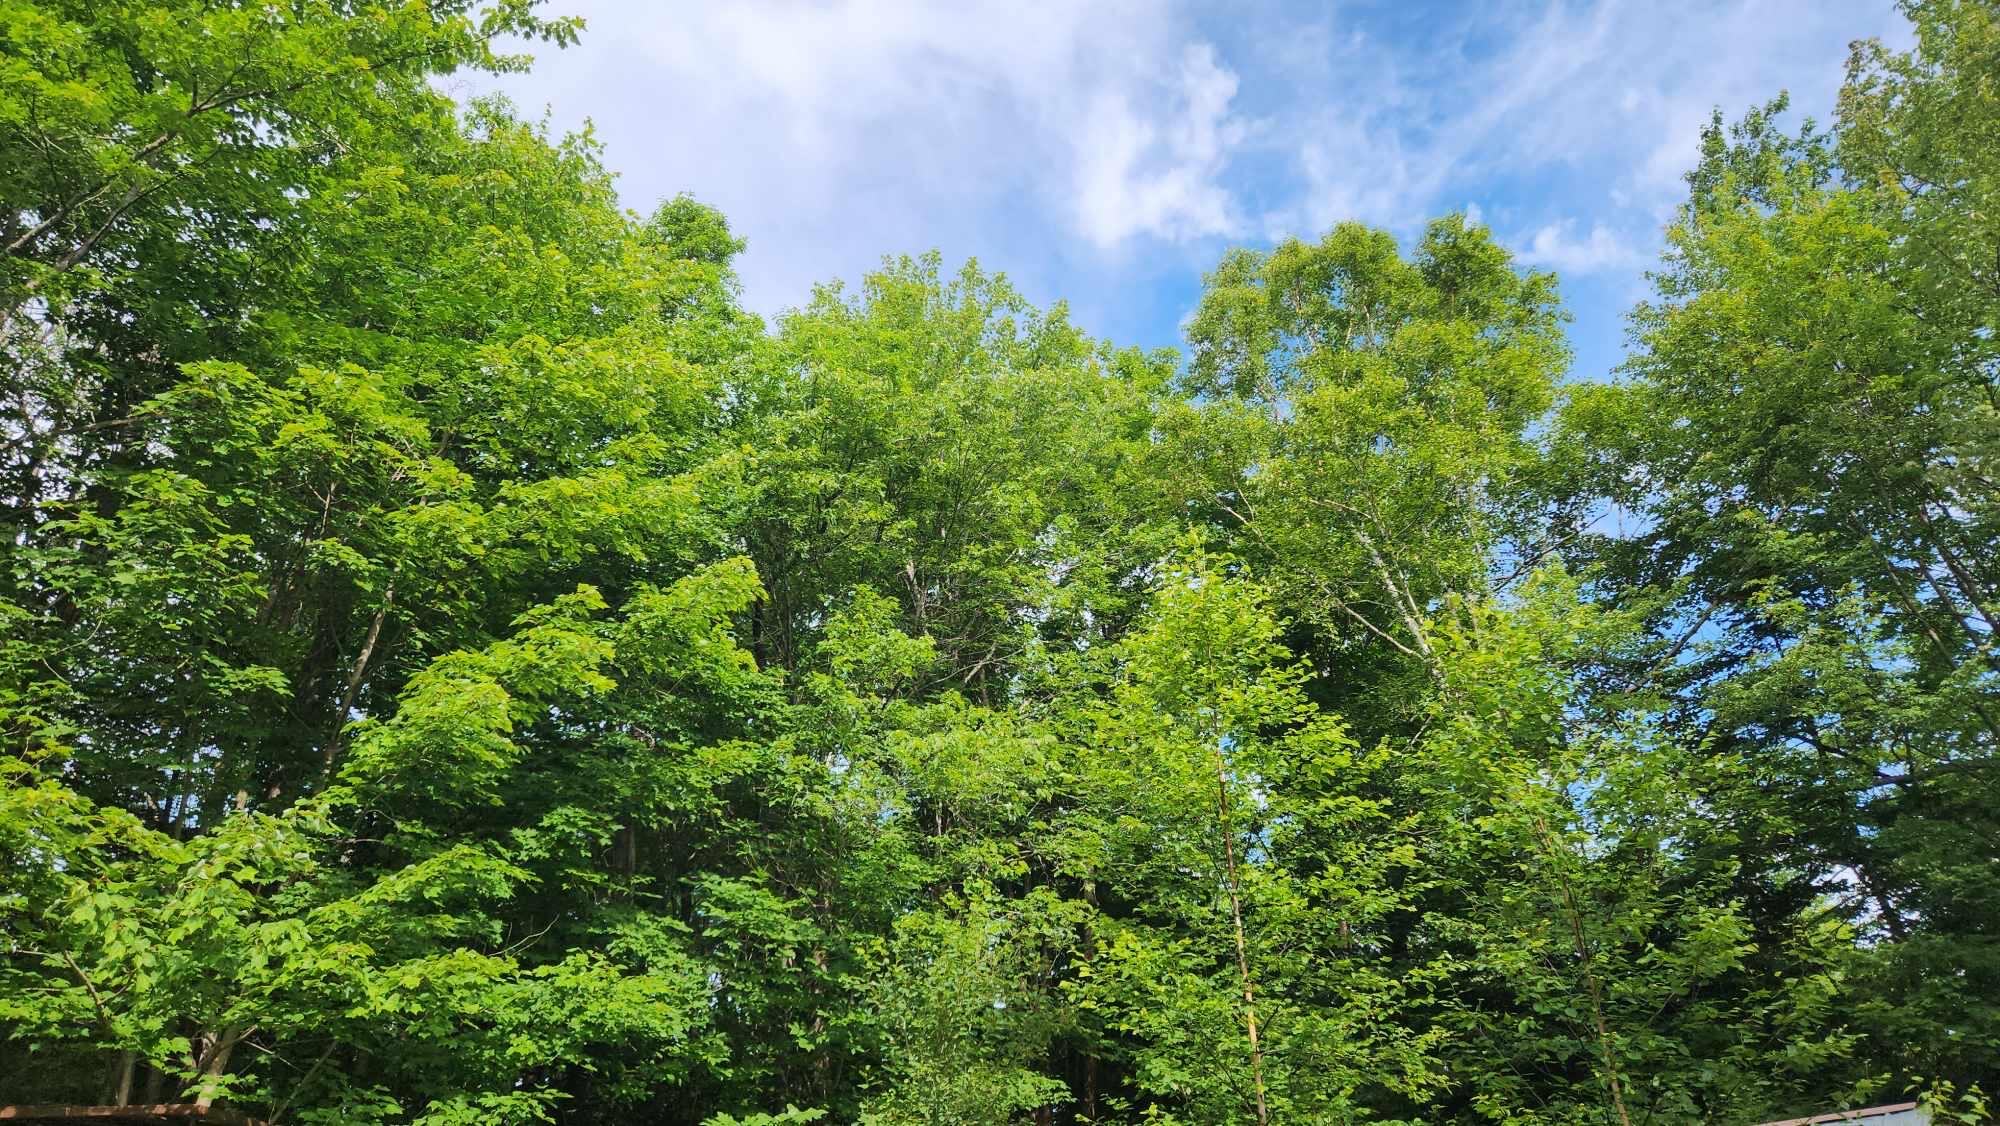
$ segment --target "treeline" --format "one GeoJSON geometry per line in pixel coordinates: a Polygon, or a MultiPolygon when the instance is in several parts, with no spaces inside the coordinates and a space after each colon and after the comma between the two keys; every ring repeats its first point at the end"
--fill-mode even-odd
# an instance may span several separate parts
{"type": "Polygon", "coordinates": [[[1782,99],[1708,132],[1622,373],[1571,372],[1555,278],[1519,268],[1484,227],[1446,216],[1411,244],[1357,225],[1220,261],[1178,356],[1099,342],[980,269],[903,258],[767,324],[739,307],[729,226],[691,198],[625,213],[589,136],[557,139],[501,102],[452,103],[433,76],[523,66],[495,42],[575,38],[525,0],[255,4],[10,0],[0,4],[0,349],[0,1103],[198,1102],[281,1123],[1742,1123],[1921,1097],[1939,1122],[1981,1120],[2000,1073],[2000,10],[1991,0],[1908,0],[1914,50],[1857,45],[1832,126],[1789,129],[1782,99]]]}

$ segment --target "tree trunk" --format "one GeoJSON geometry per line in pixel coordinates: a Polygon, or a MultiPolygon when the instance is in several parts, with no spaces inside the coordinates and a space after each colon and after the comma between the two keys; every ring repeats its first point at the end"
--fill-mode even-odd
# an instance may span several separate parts
{"type": "Polygon", "coordinates": [[[1533,825],[1546,862],[1556,877],[1565,913],[1590,1005],[1593,1029],[1600,1051],[1606,1081],[1615,1113],[1621,1126],[1633,1126],[1623,1096],[1622,1082],[1604,1008],[1602,988],[1594,967],[1594,951],[1583,930],[1581,915],[1567,873],[1563,871],[1557,846],[1545,820],[1537,815],[1533,825]]]}
{"type": "Polygon", "coordinates": [[[225,1029],[209,1039],[207,1048],[199,1065],[195,1091],[194,1105],[198,1114],[205,1113],[212,1105],[219,1091],[221,1078],[225,1073],[234,1048],[244,1034],[241,1029],[225,1029]]]}
{"type": "Polygon", "coordinates": [[[1228,893],[1234,930],[1235,946],[1251,1061],[1256,1113],[1259,1126],[1268,1126],[1268,1114],[1252,979],[1247,958],[1247,943],[1242,913],[1227,786],[1227,763],[1219,748],[1217,752],[1218,778],[1218,810],[1225,852],[1228,893]]]}
{"type": "Polygon", "coordinates": [[[386,616],[393,605],[395,594],[395,580],[393,576],[385,587],[382,603],[373,617],[360,651],[351,670],[334,718],[335,726],[323,756],[322,787],[330,782],[340,753],[348,720],[377,644],[386,616]]]}

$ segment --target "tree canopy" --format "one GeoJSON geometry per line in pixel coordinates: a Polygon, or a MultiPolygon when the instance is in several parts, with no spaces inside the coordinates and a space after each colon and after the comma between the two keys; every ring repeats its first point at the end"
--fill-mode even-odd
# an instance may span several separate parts
{"type": "Polygon", "coordinates": [[[500,99],[452,102],[437,75],[527,66],[496,42],[570,44],[581,26],[517,0],[230,5],[197,0],[0,0],[0,954],[0,1103],[225,1105],[272,1124],[1276,1123],[1745,1124],[1907,1097],[1941,1122],[1984,1121],[2000,1079],[2000,129],[2000,8],[1989,0],[1905,0],[1914,47],[1855,46],[1834,120],[1796,125],[1782,97],[1710,126],[1619,372],[1573,372],[1556,277],[1522,267],[1483,225],[1450,214],[1408,241],[1358,224],[1221,258],[1179,355],[1101,341],[977,264],[896,257],[851,288],[827,284],[769,323],[743,308],[733,264],[746,245],[719,212],[686,195],[627,212],[591,135],[556,136],[500,99]]]}

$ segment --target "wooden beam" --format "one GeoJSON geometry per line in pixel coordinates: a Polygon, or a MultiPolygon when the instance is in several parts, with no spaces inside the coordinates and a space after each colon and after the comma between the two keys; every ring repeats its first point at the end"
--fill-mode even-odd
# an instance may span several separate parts
{"type": "Polygon", "coordinates": [[[237,1112],[220,1108],[201,1108],[191,1103],[113,1106],[109,1105],[0,1105],[0,1121],[17,1122],[48,1122],[83,1119],[140,1124],[147,1126],[163,1123],[193,1122],[212,1123],[216,1126],[266,1126],[262,1121],[248,1118],[237,1112]]]}

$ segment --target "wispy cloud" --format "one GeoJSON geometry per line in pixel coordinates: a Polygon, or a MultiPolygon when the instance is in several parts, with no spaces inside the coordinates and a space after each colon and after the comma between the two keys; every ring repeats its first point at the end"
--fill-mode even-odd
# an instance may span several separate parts
{"type": "Polygon", "coordinates": [[[1176,75],[1150,103],[1135,104],[1130,91],[1112,88],[1099,91],[1074,138],[1076,219],[1081,233],[1096,245],[1108,246],[1138,235],[1174,238],[1237,234],[1242,226],[1232,194],[1221,182],[1230,156],[1248,132],[1244,122],[1230,114],[1230,104],[1238,89],[1238,76],[1218,64],[1212,45],[1197,42],[1184,48],[1176,75]]]}
{"type": "MultiPolygon", "coordinates": [[[[1890,0],[1692,0],[1687,4],[1600,0],[1423,6],[1340,0],[1331,7],[1288,0],[1250,0],[1221,12],[1176,0],[960,0],[741,0],[728,4],[551,0],[589,20],[584,43],[501,85],[531,108],[553,103],[561,125],[593,117],[633,206],[687,189],[722,207],[752,244],[743,266],[751,304],[768,309],[803,298],[811,281],[859,273],[883,253],[941,246],[950,254],[979,253],[1099,308],[1134,300],[1134,279],[1192,278],[1225,241],[1311,235],[1353,217],[1409,235],[1429,216],[1473,203],[1528,261],[1570,273],[1631,273],[1651,255],[1712,107],[1732,114],[1787,87],[1807,106],[1829,106],[1849,39],[1898,30],[1890,0]]],[[[1185,294],[1153,295],[1152,308],[1185,308],[1185,294]]]]}
{"type": "Polygon", "coordinates": [[[1611,270],[1629,270],[1643,267],[1651,257],[1600,223],[1592,225],[1586,233],[1579,235],[1575,220],[1564,220],[1540,227],[1516,248],[1517,257],[1526,264],[1553,269],[1564,274],[1588,274],[1611,270]]]}
{"type": "Polygon", "coordinates": [[[977,0],[941,5],[918,0],[755,0],[726,4],[651,5],[582,0],[588,27],[579,47],[542,56],[534,73],[500,86],[533,108],[552,103],[566,125],[588,113],[608,145],[628,202],[643,208],[657,197],[688,189],[721,206],[752,241],[744,267],[753,303],[774,292],[798,301],[811,281],[864,268],[880,254],[946,244],[959,253],[982,246],[1018,246],[1031,235],[1116,252],[1137,241],[1169,243],[1241,234],[1246,224],[1228,175],[1249,126],[1233,109],[1240,77],[1175,6],[1160,0],[1112,0],[1084,5],[1058,0],[977,0]]]}
{"type": "Polygon", "coordinates": [[[897,181],[935,190],[968,169],[1043,193],[1043,204],[1067,213],[1074,230],[1100,246],[1144,236],[1168,239],[1233,233],[1237,228],[1231,196],[1219,181],[1244,128],[1229,112],[1239,81],[1208,44],[1178,36],[1170,8],[1143,0],[1099,4],[978,2],[940,5],[910,0],[837,0],[828,4],[752,3],[694,7],[648,28],[640,48],[667,72],[689,78],[716,117],[744,122],[750,109],[764,110],[763,125],[789,134],[800,174],[897,181]]]}
{"type": "Polygon", "coordinates": [[[1673,5],[1600,0],[1539,6],[1466,7],[1425,27],[1427,37],[1412,42],[1362,21],[1340,33],[1358,9],[1336,9],[1322,21],[1314,60],[1286,50],[1284,80],[1302,93],[1296,119],[1268,132],[1273,144],[1291,146],[1300,193],[1267,217],[1266,228],[1310,230],[1347,216],[1407,229],[1469,192],[1496,193],[1495,219],[1505,212],[1551,247],[1562,234],[1546,224],[1585,208],[1593,217],[1589,242],[1650,240],[1682,191],[1680,178],[1696,155],[1700,129],[1715,108],[1730,116],[1789,87],[1804,105],[1829,106],[1850,39],[1898,32],[1899,22],[1887,0],[1723,0],[1673,5]]]}

